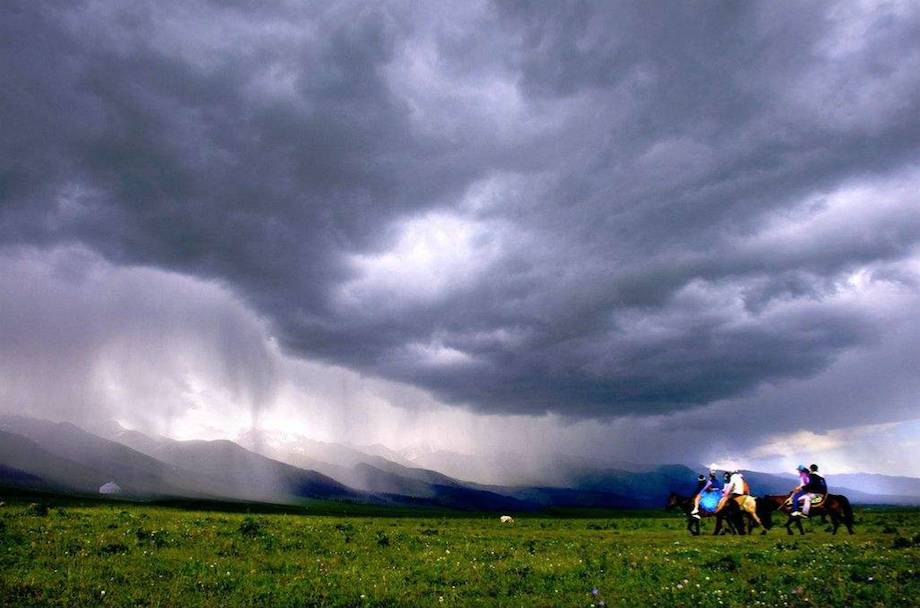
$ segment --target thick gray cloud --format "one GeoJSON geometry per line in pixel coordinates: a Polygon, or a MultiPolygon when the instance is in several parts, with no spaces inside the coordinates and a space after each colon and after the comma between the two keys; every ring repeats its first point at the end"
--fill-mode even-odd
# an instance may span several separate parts
{"type": "Polygon", "coordinates": [[[222,283],[265,319],[285,352],[428,389],[440,399],[485,412],[582,416],[665,413],[750,394],[763,384],[816,375],[848,351],[872,343],[893,317],[877,314],[877,299],[847,297],[860,284],[911,284],[920,236],[917,163],[920,151],[920,11],[910,4],[722,5],[579,3],[412,4],[298,3],[255,9],[240,3],[11,2],[0,9],[0,68],[5,84],[0,100],[0,244],[46,248],[78,243],[116,264],[156,267],[222,283]]]}

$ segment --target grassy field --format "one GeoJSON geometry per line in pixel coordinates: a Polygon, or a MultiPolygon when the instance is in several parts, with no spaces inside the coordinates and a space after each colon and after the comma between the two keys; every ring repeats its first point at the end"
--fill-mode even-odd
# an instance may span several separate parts
{"type": "Polygon", "coordinates": [[[776,528],[766,537],[689,537],[679,516],[655,512],[612,514],[608,517],[566,517],[572,513],[516,518],[514,525],[500,525],[497,516],[389,516],[277,513],[252,514],[111,503],[67,503],[47,509],[16,500],[0,507],[0,606],[205,606],[222,607],[245,606],[596,606],[917,606],[920,590],[920,511],[898,510],[858,511],[856,535],[830,536],[817,521],[809,525],[809,535],[791,537],[776,528]]]}

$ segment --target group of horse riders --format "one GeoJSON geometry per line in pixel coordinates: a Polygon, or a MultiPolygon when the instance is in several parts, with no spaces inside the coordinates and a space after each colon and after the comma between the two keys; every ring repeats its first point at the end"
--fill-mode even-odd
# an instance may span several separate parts
{"type": "Polygon", "coordinates": [[[672,491],[666,503],[666,509],[679,508],[687,515],[687,529],[694,535],[700,535],[701,517],[715,516],[714,535],[728,531],[741,534],[750,533],[754,526],[759,526],[763,535],[773,526],[773,513],[778,511],[788,515],[785,527],[788,534],[793,534],[792,525],[796,526],[800,534],[806,534],[801,522],[809,517],[809,512],[830,518],[830,532],[835,535],[840,525],[846,526],[847,531],[852,535],[854,521],[853,510],[846,496],[838,494],[829,494],[826,481],[819,473],[817,465],[813,464],[809,467],[798,466],[799,483],[789,494],[752,496],[747,482],[740,471],[726,472],[723,478],[724,484],[720,489],[715,472],[699,476],[694,493],[688,497],[672,491]],[[748,524],[745,531],[745,518],[748,524]]]}
{"type": "MultiPolygon", "coordinates": [[[[827,485],[816,464],[811,464],[809,468],[799,464],[797,468],[800,484],[792,491],[791,502],[792,511],[791,516],[797,518],[808,518],[809,511],[813,500],[827,495],[827,485]]],[[[723,479],[724,485],[721,491],[721,497],[715,510],[716,514],[720,513],[729,501],[751,496],[749,485],[740,471],[724,472],[723,479]]],[[[690,515],[696,519],[700,519],[700,500],[705,492],[719,492],[716,472],[710,471],[708,475],[700,475],[692,498],[694,505],[690,515]]]]}

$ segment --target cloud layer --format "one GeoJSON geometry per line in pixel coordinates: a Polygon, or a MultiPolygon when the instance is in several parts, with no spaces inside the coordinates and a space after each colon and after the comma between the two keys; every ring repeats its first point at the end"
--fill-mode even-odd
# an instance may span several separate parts
{"type": "MultiPolygon", "coordinates": [[[[216,2],[100,2],[7,2],[0,11],[0,70],[6,84],[0,99],[0,245],[19,262],[76,246],[98,268],[144,268],[226,291],[285,355],[424,390],[431,398],[482,414],[556,415],[566,419],[669,415],[755,396],[766,387],[811,378],[910,321],[890,312],[892,290],[904,305],[916,305],[920,232],[920,11],[910,3],[657,6],[653,4],[476,2],[457,7],[430,3],[285,3],[259,8],[216,2]]],[[[118,326],[122,283],[93,294],[92,268],[85,297],[100,314],[81,323],[79,337],[58,340],[82,350],[103,325],[128,334],[137,328],[118,326]]],[[[271,402],[272,370],[257,348],[255,359],[223,360],[221,375],[252,374],[236,402],[271,402]]],[[[149,316],[176,315],[179,333],[208,331],[206,323],[160,300],[149,316]]],[[[29,366],[29,315],[19,326],[22,351],[3,360],[9,371],[29,366]]],[[[4,299],[9,307],[42,294],[13,292],[4,299]]]]}

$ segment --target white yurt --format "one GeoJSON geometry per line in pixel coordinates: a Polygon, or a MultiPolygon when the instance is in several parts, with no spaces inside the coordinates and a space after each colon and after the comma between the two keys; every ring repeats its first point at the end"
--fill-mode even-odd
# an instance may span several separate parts
{"type": "Polygon", "coordinates": [[[105,495],[116,494],[120,494],[121,490],[120,486],[114,481],[110,481],[99,487],[99,493],[105,495]]]}

